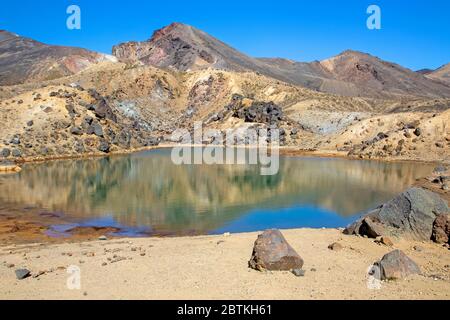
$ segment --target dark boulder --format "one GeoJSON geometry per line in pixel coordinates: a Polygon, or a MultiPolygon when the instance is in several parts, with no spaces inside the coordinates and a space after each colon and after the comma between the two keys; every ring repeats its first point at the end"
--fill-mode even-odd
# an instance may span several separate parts
{"type": "Polygon", "coordinates": [[[379,267],[380,269],[381,280],[390,280],[401,279],[413,274],[420,274],[421,271],[418,265],[410,258],[404,253],[400,250],[395,250],[385,255],[384,255],[380,261],[375,263],[374,265],[379,267]]]}
{"type": "Polygon", "coordinates": [[[93,123],[92,126],[94,130],[94,134],[99,137],[103,137],[104,135],[102,126],[99,123],[95,122],[97,123],[93,123]]]}
{"type": "Polygon", "coordinates": [[[108,119],[114,122],[117,122],[117,119],[111,108],[103,98],[96,106],[94,112],[96,116],[97,117],[101,119],[108,119]]]}
{"type": "Polygon", "coordinates": [[[110,147],[109,143],[105,140],[101,140],[99,146],[98,145],[98,150],[104,153],[109,153],[110,149],[110,147]]]}
{"type": "Polygon", "coordinates": [[[19,145],[21,142],[20,137],[17,135],[15,135],[10,141],[11,144],[19,145]]]}
{"type": "Polygon", "coordinates": [[[256,101],[252,103],[250,107],[246,108],[242,106],[241,101],[238,100],[233,102],[233,108],[234,112],[233,116],[242,119],[246,122],[255,123],[260,123],[275,124],[283,119],[283,111],[279,106],[272,102],[264,102],[256,101]]]}
{"type": "Polygon", "coordinates": [[[16,277],[18,280],[22,280],[27,278],[31,276],[31,272],[29,270],[25,269],[19,269],[15,271],[16,277]]]}
{"type": "Polygon", "coordinates": [[[75,108],[73,104],[67,104],[65,107],[71,118],[74,118],[76,115],[77,114],[75,108]]]}
{"type": "Polygon", "coordinates": [[[407,190],[393,199],[373,210],[349,226],[344,230],[344,234],[355,234],[366,235],[370,237],[385,235],[392,235],[405,236],[419,240],[431,240],[433,224],[437,215],[450,212],[445,201],[440,198],[438,194],[432,192],[421,188],[414,187],[407,190]]]}
{"type": "Polygon", "coordinates": [[[12,152],[12,156],[17,158],[18,157],[22,157],[22,151],[19,149],[13,149],[12,152]]]}
{"type": "Polygon", "coordinates": [[[74,128],[73,126],[70,130],[70,133],[74,135],[82,135],[83,133],[81,129],[82,128],[80,128],[76,126],[74,128]]]}
{"type": "Polygon", "coordinates": [[[91,125],[93,121],[93,118],[91,116],[87,116],[84,118],[84,122],[88,124],[89,125],[91,125]]]}
{"type": "Polygon", "coordinates": [[[103,129],[101,125],[97,122],[93,122],[92,124],[87,127],[86,132],[86,133],[90,135],[94,134],[99,137],[104,137],[103,129]]]}
{"type": "Polygon", "coordinates": [[[1,152],[0,153],[1,156],[5,158],[9,157],[11,154],[11,153],[10,149],[6,148],[3,148],[1,152]]]}
{"type": "Polygon", "coordinates": [[[160,142],[159,138],[153,137],[148,139],[147,139],[145,143],[143,144],[146,146],[158,146],[160,142]]]}
{"type": "Polygon", "coordinates": [[[267,230],[263,233],[259,235],[254,245],[252,256],[249,262],[249,267],[253,269],[261,271],[265,270],[276,271],[274,270],[284,271],[288,271],[296,269],[301,269],[303,265],[303,260],[291,246],[289,245],[280,231],[272,229],[273,230],[267,230]]]}

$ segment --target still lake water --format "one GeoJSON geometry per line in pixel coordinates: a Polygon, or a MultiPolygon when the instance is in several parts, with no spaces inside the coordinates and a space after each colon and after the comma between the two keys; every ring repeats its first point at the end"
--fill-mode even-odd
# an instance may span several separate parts
{"type": "Polygon", "coordinates": [[[413,163],[394,163],[324,158],[300,157],[281,157],[279,173],[273,176],[262,176],[258,165],[176,165],[171,162],[170,149],[162,149],[128,155],[88,160],[67,160],[25,165],[19,174],[0,176],[0,206],[4,208],[23,206],[32,206],[55,212],[63,212],[71,224],[52,226],[56,235],[76,226],[102,226],[121,227],[123,235],[176,235],[255,231],[269,228],[328,227],[344,227],[362,213],[390,199],[410,186],[416,178],[429,174],[434,169],[432,165],[413,163]]]}

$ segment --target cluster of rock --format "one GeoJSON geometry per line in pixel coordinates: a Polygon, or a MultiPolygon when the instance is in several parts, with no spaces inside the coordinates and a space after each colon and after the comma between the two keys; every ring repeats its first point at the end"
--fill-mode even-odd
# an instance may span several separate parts
{"type": "MultiPolygon", "coordinates": [[[[431,240],[450,247],[450,211],[446,202],[433,192],[420,188],[410,188],[390,201],[371,211],[345,229],[343,233],[349,235],[353,234],[376,239],[376,242],[390,247],[394,244],[387,235],[392,235],[421,240],[431,240]]],[[[297,276],[304,276],[306,271],[302,270],[304,261],[289,244],[279,230],[268,230],[258,236],[255,242],[251,258],[249,262],[249,267],[259,271],[290,271],[297,276]]],[[[410,275],[422,273],[419,266],[401,250],[393,250],[385,255],[378,261],[374,263],[368,274],[380,280],[390,280],[401,279],[410,275]]],[[[343,249],[342,243],[336,242],[329,245],[328,249],[338,251],[343,249]]]]}
{"type": "Polygon", "coordinates": [[[54,107],[47,106],[41,106],[41,111],[48,114],[38,125],[32,120],[26,122],[24,126],[25,134],[17,133],[3,141],[4,147],[0,149],[0,159],[14,160],[20,162],[22,158],[27,157],[67,156],[73,154],[80,155],[86,153],[94,153],[98,152],[107,153],[124,149],[158,145],[161,138],[153,136],[151,128],[143,130],[141,124],[136,119],[130,119],[123,115],[109,103],[107,98],[103,96],[94,89],[85,90],[81,85],[75,83],[63,88],[49,92],[47,98],[38,92],[33,93],[33,101],[47,101],[52,98],[55,104],[58,98],[63,101],[68,117],[62,119],[58,116],[53,119],[54,107]]]}
{"type": "Polygon", "coordinates": [[[445,201],[437,194],[422,188],[413,187],[407,190],[393,199],[371,211],[349,226],[344,231],[345,234],[356,234],[373,238],[390,235],[402,236],[418,240],[429,240],[433,238],[433,233],[438,232],[433,230],[441,226],[443,220],[448,219],[449,208],[445,201]]]}
{"type": "Polygon", "coordinates": [[[432,176],[430,177],[429,178],[432,183],[435,184],[439,185],[440,189],[444,190],[445,191],[449,191],[450,189],[450,169],[444,166],[438,166],[434,171],[432,176]]]}
{"type": "MultiPolygon", "coordinates": [[[[420,121],[416,120],[408,123],[399,122],[396,128],[394,128],[388,132],[380,132],[372,138],[365,140],[360,143],[353,144],[352,141],[346,141],[343,146],[338,147],[338,151],[347,151],[349,156],[358,156],[361,158],[374,158],[393,157],[404,156],[409,153],[413,152],[419,148],[418,143],[426,143],[426,136],[420,126],[420,121]]],[[[444,136],[435,138],[438,139],[431,144],[438,150],[449,146],[450,138],[444,136]]],[[[382,126],[385,124],[378,118],[378,125],[382,126]]]]}
{"type": "Polygon", "coordinates": [[[233,116],[241,119],[246,122],[253,123],[262,123],[271,125],[275,125],[283,120],[283,112],[281,108],[272,102],[268,102],[254,101],[248,108],[244,108],[240,107],[236,104],[234,105],[238,107],[233,110],[233,116]]]}
{"type": "Polygon", "coordinates": [[[238,94],[234,94],[231,99],[231,101],[221,112],[210,114],[207,120],[207,123],[222,121],[229,117],[239,118],[248,123],[254,124],[251,128],[255,129],[260,137],[265,137],[268,142],[278,140],[281,146],[285,144],[288,136],[292,139],[296,139],[299,132],[298,128],[289,124],[288,119],[283,115],[283,111],[281,107],[272,102],[257,101],[250,99],[238,94]],[[282,126],[289,126],[289,132],[282,126]]]}
{"type": "MultiPolygon", "coordinates": [[[[294,249],[290,245],[278,229],[267,230],[260,234],[255,242],[251,258],[248,264],[250,268],[259,271],[290,271],[296,276],[305,276],[305,270],[302,269],[304,261],[294,249]]],[[[422,273],[419,267],[414,261],[399,250],[393,250],[374,263],[368,274],[382,280],[390,280],[401,279],[410,275],[422,273]]],[[[332,244],[328,247],[330,250],[337,251],[342,250],[343,246],[337,242],[332,244]]]]}

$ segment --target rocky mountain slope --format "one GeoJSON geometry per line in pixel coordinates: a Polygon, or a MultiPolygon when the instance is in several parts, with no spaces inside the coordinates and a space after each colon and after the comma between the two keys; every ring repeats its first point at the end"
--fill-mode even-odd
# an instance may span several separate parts
{"type": "Polygon", "coordinates": [[[449,63],[427,74],[427,76],[428,78],[436,80],[441,81],[449,85],[450,85],[450,63],[449,63]]]}
{"type": "Polygon", "coordinates": [[[28,82],[48,80],[62,77],[74,74],[100,61],[115,60],[114,57],[90,51],[85,49],[72,47],[55,46],[49,45],[24,37],[0,29],[0,85],[10,85],[28,82]]]}
{"type": "Polygon", "coordinates": [[[450,87],[438,81],[433,80],[396,64],[388,62],[364,53],[349,50],[329,59],[308,63],[297,62],[284,59],[258,59],[247,56],[204,32],[191,26],[179,23],[175,23],[156,31],[148,41],[123,43],[113,47],[113,54],[121,61],[131,63],[138,63],[182,71],[199,70],[209,68],[221,69],[231,71],[248,71],[257,72],[276,79],[320,91],[347,96],[359,96],[381,98],[390,98],[403,96],[438,97],[450,97],[450,87]]]}
{"type": "Polygon", "coordinates": [[[234,72],[214,70],[200,70],[187,73],[171,72],[149,66],[131,66],[121,63],[102,63],[74,75],[50,81],[0,88],[0,118],[3,124],[0,134],[0,150],[7,159],[17,160],[41,157],[61,157],[85,154],[103,154],[113,152],[121,152],[172,141],[171,133],[178,128],[192,129],[194,121],[202,121],[207,127],[219,130],[274,127],[283,131],[282,144],[300,150],[315,150],[321,152],[348,154],[355,157],[372,158],[435,160],[448,159],[450,136],[448,124],[450,99],[380,100],[335,96],[306,89],[250,72],[234,72]],[[270,109],[270,121],[264,113],[270,109]]]}
{"type": "MultiPolygon", "coordinates": [[[[0,62],[7,60],[12,62],[2,67],[12,71],[16,66],[25,83],[14,85],[0,85],[0,158],[19,162],[25,159],[48,158],[126,152],[163,143],[173,143],[172,134],[178,127],[192,130],[194,121],[202,121],[206,127],[224,132],[229,129],[237,131],[247,128],[280,129],[282,145],[298,150],[363,158],[447,161],[450,157],[450,98],[430,98],[437,93],[428,83],[436,83],[415,72],[415,78],[408,78],[409,71],[365,54],[349,52],[325,61],[308,64],[281,59],[254,59],[241,54],[204,33],[186,25],[175,24],[156,32],[150,42],[125,44],[114,48],[114,52],[122,62],[89,62],[80,70],[63,68],[64,64],[56,64],[56,70],[65,71],[54,77],[48,77],[48,63],[58,61],[64,63],[73,58],[76,62],[80,56],[63,56],[58,58],[40,59],[40,53],[66,52],[60,47],[51,47],[3,32],[0,45],[5,51],[0,54],[0,62]],[[303,86],[313,86],[318,89],[357,95],[361,87],[352,82],[359,83],[369,93],[385,92],[389,98],[352,97],[319,92],[303,86]],[[280,70],[289,70],[294,74],[307,75],[309,79],[301,85],[279,80],[280,70]],[[273,77],[251,68],[260,68],[279,73],[273,77]],[[30,45],[15,53],[15,42],[30,45]],[[36,59],[19,60],[29,54],[36,59]],[[403,88],[396,87],[396,76],[403,88]],[[415,92],[425,96],[416,98],[415,92]],[[413,95],[404,95],[399,92],[408,92],[413,95]],[[215,58],[210,59],[202,50],[215,58]]],[[[5,78],[11,80],[11,74],[1,73],[5,78]]],[[[83,49],[67,49],[72,53],[83,49]]]]}

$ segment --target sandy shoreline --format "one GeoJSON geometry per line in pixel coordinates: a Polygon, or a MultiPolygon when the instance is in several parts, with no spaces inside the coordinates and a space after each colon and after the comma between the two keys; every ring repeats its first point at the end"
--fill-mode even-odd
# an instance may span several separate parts
{"type": "Polygon", "coordinates": [[[258,232],[229,235],[168,238],[145,238],[54,244],[16,245],[0,247],[0,299],[450,299],[450,255],[447,248],[428,242],[407,241],[402,239],[393,239],[393,248],[377,244],[371,239],[354,236],[344,236],[339,229],[299,229],[282,231],[288,241],[304,259],[305,277],[297,277],[288,272],[260,272],[249,269],[247,264],[258,232]],[[380,290],[369,289],[367,285],[367,270],[372,263],[394,248],[400,249],[416,261],[422,270],[423,275],[415,275],[399,281],[383,282],[380,290]],[[66,285],[69,275],[65,269],[71,265],[79,266],[81,273],[81,290],[69,290],[66,285]],[[23,267],[27,268],[34,274],[46,272],[35,278],[31,277],[20,281],[16,279],[14,270],[23,267]],[[328,245],[337,241],[345,247],[339,251],[328,250],[328,245]]]}

